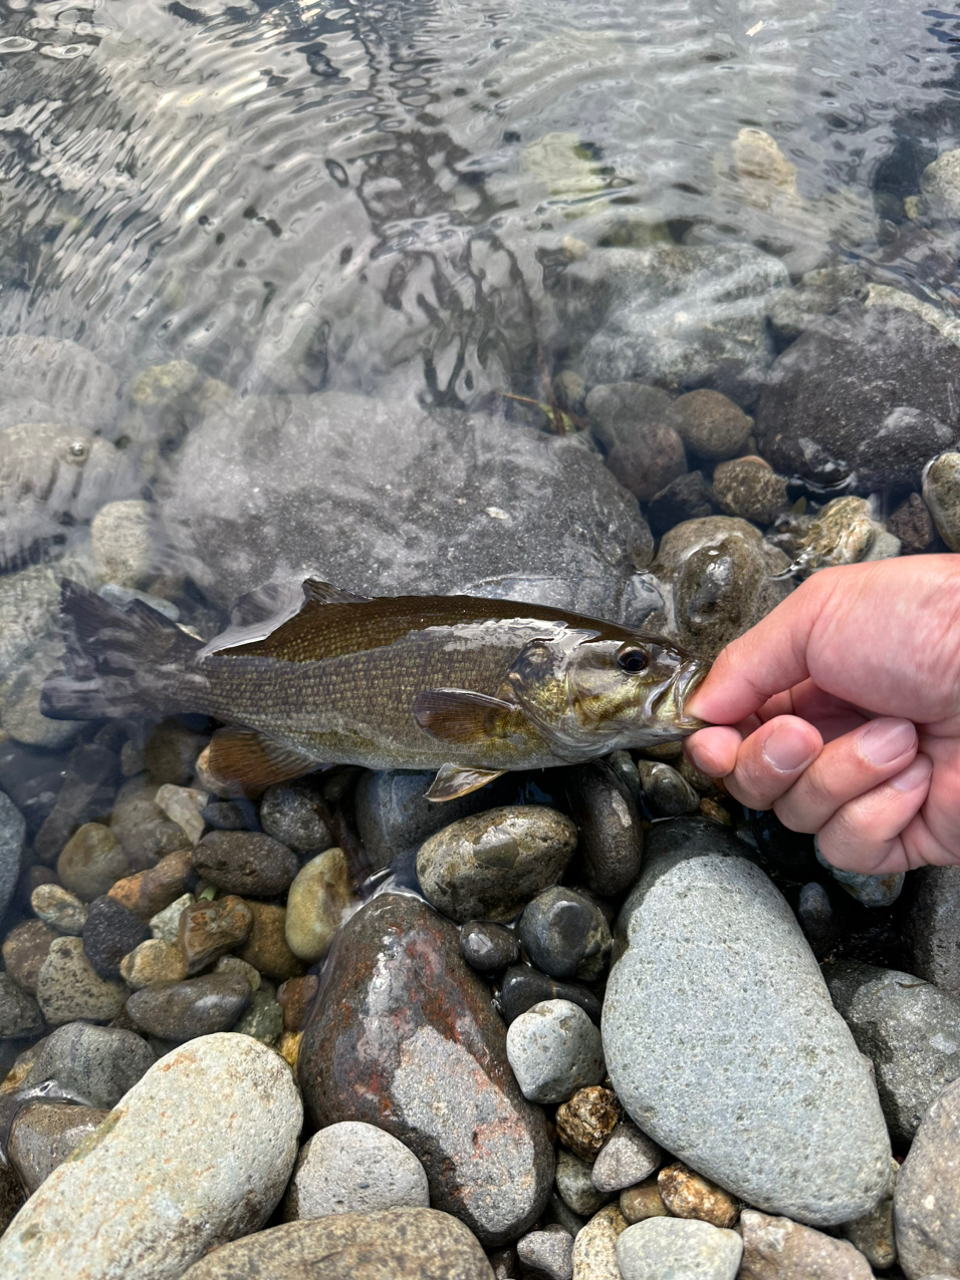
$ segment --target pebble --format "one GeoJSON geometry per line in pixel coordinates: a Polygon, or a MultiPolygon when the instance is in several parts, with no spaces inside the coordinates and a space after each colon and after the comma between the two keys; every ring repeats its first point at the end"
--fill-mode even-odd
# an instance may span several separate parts
{"type": "Polygon", "coordinates": [[[567,791],[572,816],[579,831],[579,865],[585,885],[596,894],[613,896],[629,888],[639,872],[642,855],[642,833],[636,800],[622,776],[608,760],[572,769],[567,791]]]}
{"type": "Polygon", "coordinates": [[[253,966],[236,956],[228,954],[220,957],[213,966],[212,973],[228,973],[242,976],[247,982],[252,993],[257,992],[263,984],[272,988],[272,984],[267,983],[258,970],[253,966]]]}
{"type": "Polygon", "coordinates": [[[891,1163],[891,1179],[888,1190],[869,1213],[842,1225],[841,1232],[866,1258],[873,1268],[884,1271],[897,1261],[897,1251],[893,1216],[895,1188],[901,1165],[894,1159],[891,1163]]]}
{"type": "Polygon", "coordinates": [[[179,946],[159,938],[148,938],[121,959],[120,975],[132,989],[137,990],[162,983],[183,981],[188,975],[187,960],[179,946]]]}
{"type": "Polygon", "coordinates": [[[296,1280],[310,1280],[329,1259],[331,1280],[348,1277],[352,1280],[476,1280],[494,1280],[494,1272],[474,1234],[453,1216],[427,1208],[402,1208],[363,1213],[339,1214],[313,1221],[305,1220],[288,1223],[230,1242],[183,1273],[182,1280],[233,1280],[237,1277],[272,1276],[296,1280]]]}
{"type": "Polygon", "coordinates": [[[470,921],[463,925],[460,934],[460,950],[465,960],[476,970],[487,973],[495,972],[515,963],[519,956],[519,943],[515,932],[499,924],[483,921],[470,921]]]}
{"type": "Polygon", "coordinates": [[[216,1034],[174,1050],[151,1067],[81,1150],[51,1173],[19,1213],[13,1228],[0,1237],[0,1269],[6,1280],[26,1280],[48,1275],[124,1280],[174,1280],[217,1245],[261,1227],[277,1204],[295,1161],[302,1111],[293,1077],[278,1055],[248,1037],[216,1034]],[[211,1159],[209,1142],[185,1139],[184,1099],[189,1099],[189,1117],[216,1117],[216,1159],[211,1159]]]}
{"type": "Polygon", "coordinates": [[[61,934],[80,936],[87,919],[88,910],[85,904],[75,895],[61,885],[53,883],[46,883],[37,886],[30,895],[30,906],[39,920],[55,929],[61,934]]]}
{"type": "Polygon", "coordinates": [[[918,976],[960,999],[960,867],[930,866],[919,869],[911,875],[911,899],[903,921],[904,934],[910,957],[910,970],[918,976]]]}
{"type": "Polygon", "coordinates": [[[616,1096],[611,1090],[595,1085],[579,1090],[558,1108],[555,1119],[557,1135],[561,1142],[584,1160],[594,1162],[600,1151],[622,1118],[622,1109],[616,1096]]]}
{"type": "Polygon", "coordinates": [[[902,554],[916,554],[932,550],[937,539],[937,532],[930,511],[919,493],[913,492],[887,517],[886,524],[887,530],[900,541],[902,554]]]}
{"type": "Polygon", "coordinates": [[[156,556],[154,547],[156,506],[140,499],[129,499],[107,503],[96,513],[91,526],[92,547],[97,574],[104,581],[131,588],[144,588],[148,585],[155,568],[156,556]]]}
{"type": "Polygon", "coordinates": [[[84,901],[89,902],[107,892],[117,880],[127,875],[130,869],[127,856],[111,829],[100,823],[91,822],[83,825],[71,836],[57,859],[56,868],[62,884],[84,901]]]}
{"type": "Polygon", "coordinates": [[[187,964],[188,974],[195,974],[204,969],[225,953],[234,949],[249,936],[253,920],[252,912],[245,901],[232,893],[211,902],[202,901],[184,909],[180,914],[178,942],[187,964]]]}
{"type": "Polygon", "coordinates": [[[115,899],[142,918],[150,920],[185,895],[188,888],[196,879],[190,850],[182,849],[162,857],[154,866],[116,881],[107,892],[110,897],[115,899]]]}
{"type": "Polygon", "coordinates": [[[188,784],[194,775],[197,758],[209,741],[208,735],[198,734],[176,720],[165,720],[158,725],[150,736],[144,748],[144,762],[154,785],[171,784],[181,786],[188,784]]]}
{"type": "Polygon", "coordinates": [[[525,1273],[533,1280],[573,1280],[573,1236],[558,1225],[548,1229],[531,1232],[517,1241],[517,1258],[525,1273]]]}
{"type": "Polygon", "coordinates": [[[259,822],[256,810],[250,800],[240,800],[216,799],[209,800],[202,810],[202,816],[207,825],[219,830],[242,831],[259,831],[259,822]]]}
{"type": "Polygon", "coordinates": [[[124,1004],[126,990],[122,983],[106,980],[96,973],[85,954],[82,939],[75,937],[61,937],[54,940],[38,974],[36,996],[47,1025],[56,1026],[81,1019],[97,1023],[108,1022],[119,1014],[124,1004]]]}
{"type": "Polygon", "coordinates": [[[541,893],[523,910],[518,927],[520,937],[534,965],[555,979],[578,978],[587,981],[597,980],[607,967],[612,941],[609,926],[599,907],[584,894],[564,886],[556,886],[541,893]]]}
{"type": "Polygon", "coordinates": [[[90,904],[82,932],[83,947],[90,964],[101,977],[111,979],[120,977],[120,964],[122,959],[150,936],[148,927],[144,921],[115,899],[105,895],[97,898],[90,904]]]}
{"type": "Polygon", "coordinates": [[[894,1196],[894,1224],[900,1263],[909,1280],[920,1280],[932,1273],[960,1274],[960,1186],[956,1174],[960,1161],[960,1080],[955,1080],[940,1093],[924,1117],[901,1169],[894,1196]]]}
{"type": "Polygon", "coordinates": [[[813,1280],[822,1276],[826,1280],[873,1280],[872,1268],[862,1254],[849,1243],[835,1238],[784,1217],[774,1217],[750,1209],[742,1211],[740,1229],[743,1245],[743,1258],[738,1280],[813,1280]]]}
{"type": "Polygon", "coordinates": [[[534,1225],[549,1197],[555,1165],[542,1111],[524,1102],[506,1058],[504,1024],[494,1012],[487,988],[460,957],[458,929],[416,897],[386,893],[372,898],[339,930],[325,965],[321,998],[303,1036],[298,1072],[308,1113],[318,1127],[349,1119],[376,1124],[404,1142],[422,1161],[429,1179],[431,1203],[438,1209],[452,1209],[490,1247],[513,1240],[534,1225]]]}
{"type": "Polygon", "coordinates": [[[148,923],[153,937],[178,945],[179,941],[179,922],[182,912],[195,904],[196,900],[192,893],[185,893],[151,917],[148,923]]]}
{"type": "Polygon", "coordinates": [[[764,525],[771,525],[780,513],[790,506],[785,479],[775,473],[766,461],[756,456],[748,456],[721,463],[715,468],[712,483],[717,502],[725,513],[764,525]]]}
{"type": "Polygon", "coordinates": [[[246,941],[237,951],[238,956],[270,979],[279,982],[304,974],[304,963],[291,950],[286,940],[286,911],[283,907],[248,899],[246,903],[253,917],[251,929],[246,941]]]}
{"type": "Polygon", "coordinates": [[[259,820],[264,832],[280,843],[299,853],[319,853],[333,846],[335,842],[323,815],[322,795],[318,781],[309,778],[270,786],[264,791],[259,807],[259,820]]]}
{"type": "Polygon", "coordinates": [[[612,1192],[631,1187],[649,1177],[659,1166],[663,1155],[659,1146],[639,1130],[628,1118],[618,1124],[600,1151],[593,1165],[592,1178],[595,1187],[602,1192],[612,1192]]]}
{"type": "Polygon", "coordinates": [[[307,1011],[317,993],[318,979],[315,974],[307,974],[302,977],[289,979],[279,987],[277,997],[283,1011],[283,1023],[285,1031],[298,1032],[302,1029],[307,1011]]]}
{"type": "Polygon", "coordinates": [[[753,429],[753,420],[725,395],[708,389],[698,389],[677,397],[672,404],[672,419],[679,434],[688,450],[697,457],[712,461],[733,458],[742,451],[753,429]]]}
{"type": "Polygon", "coordinates": [[[873,1062],[881,1104],[894,1143],[907,1149],[926,1111],[945,1086],[960,1076],[960,1000],[908,973],[841,959],[823,969],[834,1004],[847,1022],[860,1049],[873,1062]]]}
{"type": "Polygon", "coordinates": [[[12,800],[4,791],[0,790],[0,917],[2,917],[12,897],[20,874],[21,858],[24,849],[26,836],[26,821],[12,800]]]}
{"type": "Polygon", "coordinates": [[[890,1143],[872,1078],[848,1028],[833,1008],[823,978],[790,908],[768,878],[746,856],[734,856],[738,842],[719,828],[696,818],[679,818],[660,824],[650,835],[644,872],[621,913],[617,929],[628,945],[608,979],[603,1012],[603,1047],[613,1089],[636,1124],[667,1149],[746,1202],[819,1225],[833,1225],[869,1212],[884,1191],[889,1175],[890,1143]],[[670,1071],[664,1071],[664,1045],[669,1047],[670,1071]]]}
{"type": "Polygon", "coordinates": [[[345,855],[339,848],[329,848],[306,863],[298,872],[290,887],[287,899],[285,926],[286,940],[293,954],[308,963],[314,963],[326,953],[352,899],[349,869],[345,855]]]}
{"type": "Polygon", "coordinates": [[[678,1218],[699,1219],[719,1228],[733,1228],[739,1216],[739,1205],[735,1198],[712,1182],[691,1170],[679,1161],[663,1167],[658,1173],[658,1185],[661,1197],[669,1213],[678,1218]]]}
{"type": "Polygon", "coordinates": [[[229,1030],[251,1002],[252,996],[248,983],[241,976],[226,974],[210,974],[173,983],[158,984],[134,992],[126,1002],[126,1013],[131,1022],[141,1031],[172,1043],[181,1043],[196,1037],[229,1030]]]}
{"type": "Polygon", "coordinates": [[[43,715],[40,706],[41,690],[46,679],[59,665],[47,649],[42,649],[23,666],[7,687],[0,709],[0,722],[6,736],[18,743],[50,751],[63,751],[74,742],[82,729],[82,722],[71,720],[54,720],[43,715]]]}
{"type": "Polygon", "coordinates": [[[35,995],[38,974],[56,934],[39,920],[28,920],[15,925],[7,935],[2,944],[2,957],[6,970],[17,984],[35,995]]]}
{"type": "Polygon", "coordinates": [[[155,801],[159,783],[148,775],[137,775],[124,783],[119,790],[110,820],[110,829],[128,857],[130,864],[121,874],[127,874],[128,870],[141,870],[153,865],[156,860],[164,855],[183,848],[188,841],[183,828],[165,815],[155,801]]]}
{"type": "Polygon", "coordinates": [[[32,1195],[50,1173],[68,1157],[102,1122],[110,1113],[105,1109],[61,1103],[37,1102],[21,1107],[13,1120],[7,1145],[7,1157],[21,1179],[28,1194],[32,1195]]]}
{"type": "Polygon", "coordinates": [[[0,1039],[11,1039],[24,1038],[38,1034],[44,1029],[44,1023],[38,1003],[31,994],[21,988],[5,972],[0,972],[0,1039]]]}
{"type": "Polygon", "coordinates": [[[694,1220],[654,1217],[627,1227],[617,1239],[616,1254],[622,1280],[662,1280],[670,1275],[685,1280],[736,1280],[743,1251],[742,1241],[735,1232],[694,1220]]]}
{"type": "Polygon", "coordinates": [[[700,797],[689,782],[668,762],[640,759],[637,766],[644,800],[653,814],[659,817],[672,817],[695,813],[699,809],[700,797]]]}
{"type": "Polygon", "coordinates": [[[591,1176],[591,1165],[568,1149],[561,1147],[558,1151],[555,1178],[557,1190],[564,1204],[576,1214],[586,1217],[594,1213],[610,1200],[610,1194],[599,1191],[594,1185],[591,1176]]]}
{"type": "Polygon", "coordinates": [[[312,1136],[302,1147],[283,1202],[282,1213],[284,1221],[319,1218],[332,1214],[368,1213],[391,1208],[430,1206],[427,1175],[419,1159],[399,1140],[378,1127],[357,1120],[331,1124],[312,1136]]]}
{"type": "Polygon", "coordinates": [[[86,742],[74,748],[66,761],[66,773],[53,806],[47,814],[34,840],[34,852],[38,860],[48,865],[54,864],[71,836],[79,826],[110,811],[116,795],[119,773],[117,755],[98,742],[86,742]]]}
{"type": "Polygon", "coordinates": [[[661,537],[672,527],[687,520],[700,518],[716,514],[717,505],[711,484],[706,481],[701,470],[694,470],[683,474],[655,494],[648,504],[648,518],[652,532],[657,537],[661,537]]]}
{"type": "Polygon", "coordinates": [[[810,881],[802,886],[795,909],[798,921],[815,956],[819,959],[826,957],[837,945],[842,935],[842,921],[841,914],[826,888],[818,881],[810,881]]]}
{"type": "Polygon", "coordinates": [[[571,1097],[576,1090],[585,1086],[599,1084],[604,1074],[604,1063],[599,1031],[581,1007],[564,1000],[548,1000],[537,1004],[513,1020],[507,1030],[506,1049],[508,1060],[523,1094],[529,1101],[544,1103],[560,1103],[571,1097]]]}
{"type": "Polygon", "coordinates": [[[669,1216],[669,1212],[663,1202],[659,1189],[658,1179],[650,1176],[638,1185],[624,1189],[621,1193],[619,1200],[620,1209],[628,1223],[644,1221],[652,1217],[669,1216]]]}
{"type": "Polygon", "coordinates": [[[608,1205],[593,1216],[577,1235],[574,1242],[573,1259],[573,1280],[622,1280],[617,1260],[617,1240],[628,1225],[616,1205],[608,1205]]]}
{"type": "Polygon", "coordinates": [[[960,152],[952,148],[942,153],[923,170],[920,176],[921,189],[939,217],[953,220],[960,215],[960,152]]]}
{"type": "Polygon", "coordinates": [[[572,983],[557,982],[526,964],[508,968],[501,986],[500,998],[504,1018],[508,1025],[520,1015],[542,1001],[563,1000],[571,1002],[583,1009],[594,1023],[599,1027],[601,1015],[601,1002],[591,990],[572,983]]]}
{"type": "Polygon", "coordinates": [[[867,908],[876,909],[889,907],[900,897],[905,881],[905,872],[892,872],[885,874],[872,874],[856,872],[832,866],[823,856],[819,848],[819,844],[815,837],[814,844],[818,861],[838,883],[842,884],[850,896],[867,908]]]}
{"type": "Polygon", "coordinates": [[[144,1039],[133,1030],[117,1027],[104,1027],[78,1021],[57,1028],[40,1043],[30,1066],[20,1083],[25,1088],[52,1079],[65,1091],[86,1099],[89,1104],[102,1108],[112,1108],[136,1084],[155,1061],[156,1055],[144,1039]]]}
{"type": "Polygon", "coordinates": [[[586,411],[593,423],[595,432],[606,453],[606,463],[616,478],[642,502],[647,501],[687,470],[686,456],[682,439],[674,422],[672,400],[662,389],[631,381],[621,381],[595,386],[586,397],[586,411]]]}
{"type": "Polygon", "coordinates": [[[266,983],[252,991],[250,1003],[233,1025],[233,1031],[250,1036],[267,1045],[274,1045],[283,1032],[283,1011],[276,998],[272,984],[266,983]]]}
{"type": "Polygon", "coordinates": [[[155,798],[155,802],[162,812],[181,827],[190,845],[196,845],[203,833],[205,826],[202,811],[208,800],[207,794],[194,788],[183,787],[167,783],[158,788],[155,798]]]}
{"type": "Polygon", "coordinates": [[[955,551],[960,550],[960,453],[950,451],[933,458],[925,467],[922,476],[922,499],[932,518],[937,531],[950,550],[955,551]]]}
{"type": "Polygon", "coordinates": [[[425,897],[441,912],[459,923],[478,918],[509,922],[543,887],[556,883],[570,859],[577,844],[577,827],[568,817],[540,804],[498,808],[457,820],[427,839],[419,849],[416,862],[417,877],[425,897]]]}
{"type": "Polygon", "coordinates": [[[279,896],[287,891],[297,874],[300,864],[294,852],[268,835],[252,832],[214,830],[207,833],[200,841],[193,853],[193,866],[202,878],[225,892],[264,898],[279,896]]]}

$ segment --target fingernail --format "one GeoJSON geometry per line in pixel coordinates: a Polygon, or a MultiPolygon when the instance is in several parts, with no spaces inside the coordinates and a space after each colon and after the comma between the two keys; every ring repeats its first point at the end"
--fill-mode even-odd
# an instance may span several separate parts
{"type": "Polygon", "coordinates": [[[775,729],[764,742],[762,752],[765,759],[779,772],[793,772],[810,761],[813,757],[808,745],[797,735],[796,731],[788,726],[784,725],[775,729]]]}
{"type": "Polygon", "coordinates": [[[861,734],[860,749],[867,760],[876,765],[887,765],[912,748],[916,738],[916,730],[911,722],[891,719],[879,719],[869,723],[861,734]]]}
{"type": "Polygon", "coordinates": [[[928,757],[920,755],[904,771],[891,780],[890,785],[895,789],[902,792],[911,791],[927,781],[932,771],[932,762],[928,757]]]}

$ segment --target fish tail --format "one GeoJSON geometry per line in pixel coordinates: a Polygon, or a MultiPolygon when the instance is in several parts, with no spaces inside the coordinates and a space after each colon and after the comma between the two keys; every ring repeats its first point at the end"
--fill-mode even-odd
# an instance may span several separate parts
{"type": "MultiPolygon", "coordinates": [[[[166,714],[198,709],[196,698],[185,698],[184,676],[203,644],[154,609],[137,599],[120,607],[70,580],[61,583],[61,620],[66,649],[61,668],[46,680],[41,695],[42,714],[55,719],[103,719],[155,713],[166,714]]],[[[197,672],[187,682],[188,686],[200,678],[197,672]]]]}

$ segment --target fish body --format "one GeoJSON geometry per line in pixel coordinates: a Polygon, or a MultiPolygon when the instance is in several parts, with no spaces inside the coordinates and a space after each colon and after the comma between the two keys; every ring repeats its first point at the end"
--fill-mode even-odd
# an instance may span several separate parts
{"type": "Polygon", "coordinates": [[[96,719],[109,714],[201,712],[239,728],[214,738],[211,766],[218,775],[252,789],[332,763],[351,763],[373,768],[439,769],[432,798],[453,798],[503,772],[588,760],[622,747],[637,747],[685,736],[701,724],[684,713],[683,701],[707,668],[665,640],[552,608],[466,596],[362,598],[308,579],[299,611],[275,625],[235,631],[203,645],[139,601],[121,609],[72,584],[64,584],[63,607],[68,645],[65,673],[47,681],[42,704],[47,715],[96,719]]]}

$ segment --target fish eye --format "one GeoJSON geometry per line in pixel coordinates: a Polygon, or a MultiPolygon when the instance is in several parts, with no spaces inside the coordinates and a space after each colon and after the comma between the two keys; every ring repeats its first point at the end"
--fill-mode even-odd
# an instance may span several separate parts
{"type": "Polygon", "coordinates": [[[637,674],[643,672],[649,665],[648,657],[642,649],[636,648],[624,648],[617,656],[618,665],[626,674],[637,674]]]}

